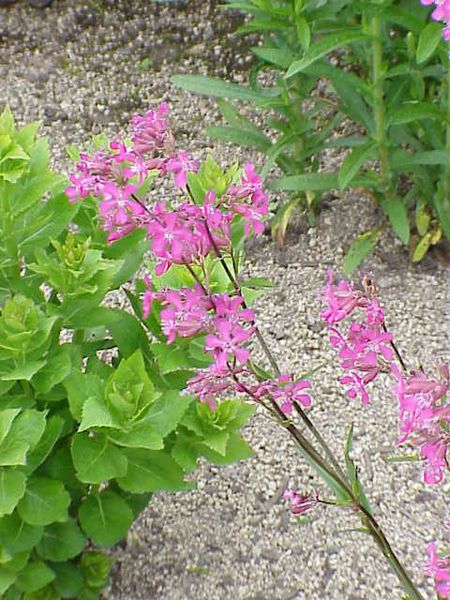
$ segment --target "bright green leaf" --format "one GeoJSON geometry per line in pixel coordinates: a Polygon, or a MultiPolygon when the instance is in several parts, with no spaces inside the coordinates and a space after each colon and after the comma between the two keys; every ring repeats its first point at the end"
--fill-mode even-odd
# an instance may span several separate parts
{"type": "Polygon", "coordinates": [[[42,538],[37,547],[38,554],[44,559],[56,562],[61,562],[66,561],[79,555],[83,550],[86,541],[84,537],[76,523],[72,518],[62,523],[53,523],[45,528],[42,538]]]}
{"type": "Polygon", "coordinates": [[[82,502],[78,514],[81,526],[86,535],[96,543],[101,546],[112,546],[124,537],[133,521],[133,514],[131,509],[125,501],[117,494],[107,490],[101,493],[89,497],[82,502]]]}
{"type": "Polygon", "coordinates": [[[0,469],[0,516],[7,515],[11,513],[24,495],[26,478],[22,472],[16,470],[6,469],[0,469]]]}
{"type": "Polygon", "coordinates": [[[36,561],[32,562],[29,562],[25,568],[19,573],[15,584],[22,592],[34,592],[43,588],[55,578],[54,572],[42,561],[36,561]]]}
{"type": "Polygon", "coordinates": [[[121,451],[109,442],[106,436],[102,434],[98,434],[92,437],[85,433],[79,433],[74,436],[71,450],[73,461],[78,477],[82,482],[98,484],[117,477],[123,477],[127,472],[127,458],[121,451]]]}
{"type": "Polygon", "coordinates": [[[44,477],[34,476],[28,479],[25,494],[18,504],[18,511],[21,518],[30,525],[45,526],[57,521],[64,521],[68,518],[67,510],[71,502],[71,498],[60,481],[58,481],[44,477]]]}
{"type": "Polygon", "coordinates": [[[442,24],[438,22],[429,22],[422,30],[419,37],[416,55],[416,60],[419,65],[424,62],[431,56],[442,41],[442,24]]]}
{"type": "Polygon", "coordinates": [[[397,198],[387,200],[382,199],[381,206],[388,217],[391,225],[394,231],[403,243],[407,245],[409,241],[410,231],[409,221],[407,209],[401,200],[397,198]]]}

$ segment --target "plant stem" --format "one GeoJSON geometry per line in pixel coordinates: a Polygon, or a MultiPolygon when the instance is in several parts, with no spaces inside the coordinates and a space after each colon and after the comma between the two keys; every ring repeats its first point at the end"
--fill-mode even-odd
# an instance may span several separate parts
{"type": "MultiPolygon", "coordinates": [[[[448,61],[447,72],[447,112],[446,135],[446,150],[450,153],[450,42],[448,45],[448,56],[447,63],[448,61]]],[[[450,164],[446,167],[444,175],[443,192],[443,197],[444,209],[450,210],[450,164]]]]}
{"type": "Polygon", "coordinates": [[[383,58],[382,35],[382,23],[379,17],[375,16],[370,19],[370,30],[373,38],[372,45],[372,78],[373,100],[375,123],[375,134],[378,147],[378,153],[380,165],[381,176],[385,194],[388,200],[393,199],[393,192],[391,182],[387,141],[384,96],[384,77],[383,58]]]}

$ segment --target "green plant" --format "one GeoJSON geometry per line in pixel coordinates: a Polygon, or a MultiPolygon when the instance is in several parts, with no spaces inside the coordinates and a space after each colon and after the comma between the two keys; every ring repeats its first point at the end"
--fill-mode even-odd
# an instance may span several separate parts
{"type": "Polygon", "coordinates": [[[173,81],[187,90],[220,98],[219,105],[228,125],[209,128],[207,132],[211,136],[256,148],[267,156],[263,174],[275,163],[285,175],[273,182],[272,189],[290,192],[290,199],[279,207],[273,223],[274,232],[281,243],[293,209],[300,203],[312,216],[324,190],[357,188],[373,197],[387,218],[379,227],[362,233],[350,247],[344,270],[350,273],[375,246],[381,236],[386,222],[390,224],[401,241],[409,246],[413,261],[421,260],[429,248],[444,236],[450,240],[450,198],[449,96],[448,87],[449,59],[439,24],[428,22],[426,8],[418,8],[416,0],[371,2],[352,0],[330,1],[249,0],[237,3],[230,0],[228,6],[249,13],[253,18],[236,33],[245,34],[257,32],[262,35],[262,45],[252,48],[257,60],[250,74],[250,86],[239,86],[200,76],[174,76],[173,81]],[[346,148],[350,149],[338,172],[319,172],[320,161],[326,148],[346,148]],[[263,117],[263,127],[257,126],[224,99],[253,102],[263,117]],[[352,134],[337,136],[332,132],[345,117],[354,121],[352,134]],[[257,74],[266,69],[275,75],[274,85],[260,84],[257,74]],[[378,160],[379,170],[373,168],[368,161],[378,160]],[[411,237],[411,214],[415,223],[411,237]],[[328,84],[318,86],[319,79],[328,84]]]}
{"type": "Polygon", "coordinates": [[[157,347],[160,324],[156,315],[144,320],[138,296],[128,285],[125,289],[136,311],[111,306],[108,294],[126,284],[141,262],[148,245],[141,231],[110,245],[97,222],[93,201],[86,198],[82,205],[69,203],[65,194],[66,180],[50,171],[47,142],[36,138],[37,123],[17,130],[9,108],[0,117],[0,556],[0,596],[8,600],[32,600],[68,598],[95,599],[106,585],[113,559],[103,551],[123,539],[132,523],[156,490],[188,490],[195,485],[184,477],[195,469],[199,455],[221,464],[250,456],[252,451],[236,431],[254,411],[240,401],[230,400],[221,418],[182,391],[196,361],[186,361],[192,346],[184,345],[184,362],[157,347]]]}

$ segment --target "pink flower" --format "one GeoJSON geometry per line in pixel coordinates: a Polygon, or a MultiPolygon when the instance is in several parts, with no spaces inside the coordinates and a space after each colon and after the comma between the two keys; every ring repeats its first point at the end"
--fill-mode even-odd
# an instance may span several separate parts
{"type": "Polygon", "coordinates": [[[401,435],[396,443],[401,444],[407,441],[420,449],[422,458],[425,462],[424,473],[424,482],[430,485],[438,484],[443,478],[444,472],[448,470],[447,457],[447,452],[450,441],[450,436],[447,430],[450,423],[450,405],[443,399],[449,388],[449,372],[448,365],[443,365],[438,368],[441,379],[431,379],[423,372],[414,372],[405,376],[394,364],[391,370],[397,380],[395,391],[399,404],[399,416],[401,435]]]}
{"type": "Polygon", "coordinates": [[[161,312],[162,331],[167,337],[167,343],[170,344],[174,341],[177,335],[181,337],[191,337],[202,332],[206,332],[210,326],[211,320],[210,311],[212,307],[210,300],[206,297],[201,287],[197,284],[194,289],[186,288],[179,290],[168,290],[164,295],[163,304],[167,306],[161,312]]]}
{"type": "Polygon", "coordinates": [[[250,353],[248,349],[244,347],[244,344],[249,341],[254,332],[254,327],[244,327],[232,320],[219,317],[214,318],[215,333],[207,335],[205,342],[204,350],[212,355],[218,369],[225,369],[231,357],[235,359],[238,364],[243,364],[248,361],[250,353]]]}
{"type": "MultiPolygon", "coordinates": [[[[196,375],[187,382],[186,392],[199,398],[200,402],[208,404],[213,411],[216,406],[216,400],[218,396],[240,393],[243,391],[238,382],[233,377],[231,372],[228,367],[221,369],[216,366],[216,364],[213,364],[207,368],[198,370],[196,375]]],[[[233,373],[237,374],[241,377],[249,377],[251,374],[242,367],[235,367],[233,373]]]]}
{"type": "Polygon", "coordinates": [[[293,490],[286,490],[283,494],[283,499],[290,501],[290,507],[291,513],[295,516],[299,516],[307,512],[315,507],[320,502],[319,497],[317,491],[309,494],[303,494],[293,490]]]}
{"type": "Polygon", "coordinates": [[[439,558],[435,541],[428,543],[427,549],[429,557],[425,567],[426,573],[434,578],[434,586],[436,591],[441,597],[446,599],[450,598],[450,556],[439,558]]]}
{"type": "Polygon", "coordinates": [[[150,110],[143,116],[136,114],[132,117],[133,133],[131,138],[135,151],[141,154],[153,153],[155,150],[162,151],[164,147],[171,139],[170,133],[168,131],[168,122],[167,115],[169,108],[167,103],[161,103],[159,107],[156,111],[150,110]]]}
{"type": "Polygon", "coordinates": [[[333,273],[330,268],[327,273],[327,286],[323,294],[324,299],[327,307],[321,314],[322,319],[329,325],[337,323],[345,319],[358,307],[367,307],[368,300],[364,293],[354,289],[354,284],[341,280],[336,287],[333,282],[333,273]]]}
{"type": "Polygon", "coordinates": [[[198,168],[198,162],[192,159],[187,152],[179,152],[178,154],[168,158],[164,165],[165,172],[172,172],[175,177],[175,183],[177,187],[182,188],[186,186],[187,180],[187,172],[197,172],[198,168]]]}
{"type": "Polygon", "coordinates": [[[263,192],[261,184],[261,177],[255,172],[253,163],[248,163],[244,165],[244,175],[242,175],[240,184],[232,184],[228,189],[227,194],[230,199],[230,208],[236,213],[241,215],[245,221],[244,232],[247,236],[252,229],[255,234],[262,234],[265,228],[262,219],[269,213],[269,204],[267,195],[263,192]]]}

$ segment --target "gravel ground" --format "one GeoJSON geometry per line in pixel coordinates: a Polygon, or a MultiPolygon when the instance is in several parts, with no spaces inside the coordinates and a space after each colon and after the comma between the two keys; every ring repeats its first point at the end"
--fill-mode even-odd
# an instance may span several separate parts
{"type": "MultiPolygon", "coordinates": [[[[104,597],[119,600],[208,600],[212,599],[265,600],[399,600],[403,594],[370,539],[342,530],[358,525],[350,514],[332,508],[315,510],[308,525],[298,526],[290,517],[280,497],[287,484],[322,490],[279,427],[258,414],[244,432],[256,453],[253,459],[221,469],[203,463],[195,475],[199,490],[182,494],[158,494],[137,521],[124,544],[115,550],[117,561],[110,588],[104,597]]],[[[201,133],[205,125],[219,120],[213,101],[187,95],[171,86],[168,78],[176,72],[201,72],[245,80],[246,47],[230,35],[239,18],[225,18],[212,0],[165,6],[147,0],[85,2],[60,0],[44,11],[33,10],[24,2],[0,10],[0,105],[9,101],[20,123],[39,118],[49,136],[56,168],[68,169],[64,146],[73,143],[81,146],[94,133],[117,130],[127,122],[131,113],[166,99],[171,102],[173,129],[180,143],[200,157],[215,149],[224,164],[249,156],[225,145],[217,149],[201,133]]],[[[317,292],[324,284],[324,266],[338,267],[354,233],[377,221],[377,208],[368,200],[354,193],[337,195],[326,202],[314,229],[299,223],[291,228],[285,249],[279,250],[266,238],[250,244],[250,272],[271,277],[275,288],[258,302],[260,325],[284,369],[304,372],[321,363],[328,363],[314,379],[312,417],[332,446],[341,453],[350,420],[355,423],[355,456],[375,512],[392,543],[429,599],[432,591],[422,572],[426,542],[444,536],[444,522],[448,515],[442,493],[450,491],[450,482],[437,489],[423,487],[419,465],[385,463],[396,434],[396,408],[387,386],[378,388],[371,405],[365,409],[341,395],[333,356],[318,318],[317,292]]],[[[449,305],[448,267],[432,256],[416,267],[410,265],[404,250],[390,237],[386,238],[368,264],[377,277],[389,324],[409,364],[415,366],[419,357],[425,366],[448,357],[449,305]]]]}

